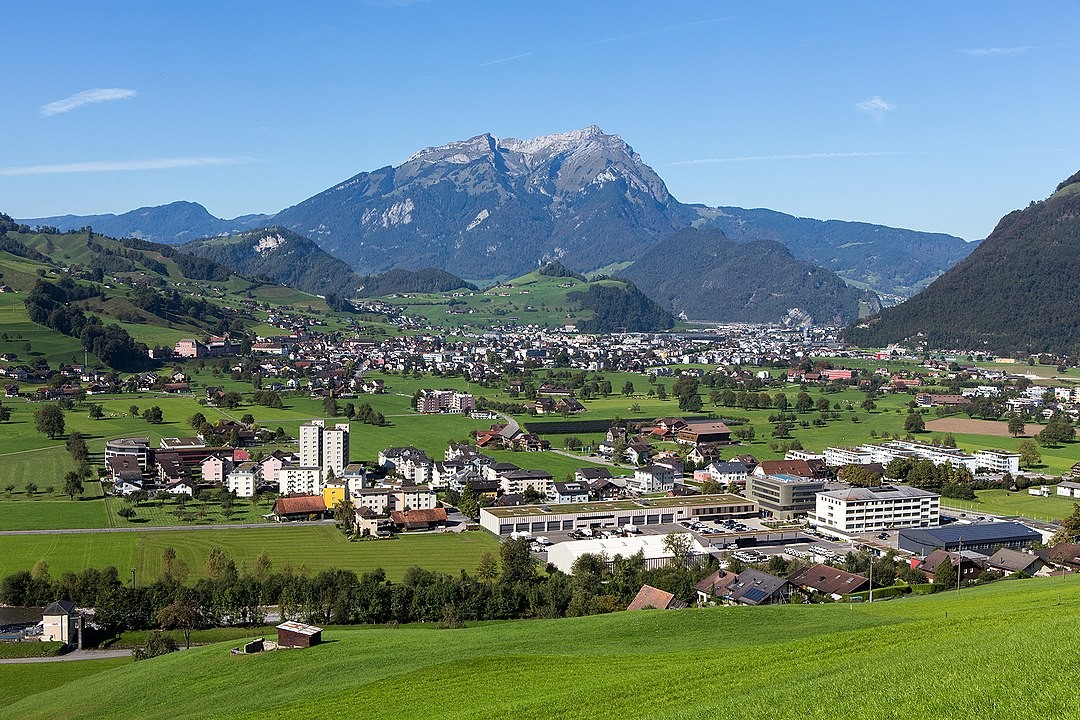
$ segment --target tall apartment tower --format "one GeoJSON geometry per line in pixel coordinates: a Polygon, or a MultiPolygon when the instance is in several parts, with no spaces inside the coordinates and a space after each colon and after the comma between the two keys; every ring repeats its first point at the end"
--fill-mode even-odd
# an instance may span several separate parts
{"type": "Polygon", "coordinates": [[[299,466],[304,467],[320,467],[324,476],[329,470],[333,471],[335,477],[341,477],[350,461],[349,446],[350,425],[346,423],[339,423],[328,429],[322,419],[299,425],[299,466]]]}
{"type": "Polygon", "coordinates": [[[350,425],[346,423],[338,423],[332,428],[325,428],[322,433],[322,465],[324,476],[331,469],[336,478],[341,478],[346,467],[350,463],[349,446],[350,425]]]}

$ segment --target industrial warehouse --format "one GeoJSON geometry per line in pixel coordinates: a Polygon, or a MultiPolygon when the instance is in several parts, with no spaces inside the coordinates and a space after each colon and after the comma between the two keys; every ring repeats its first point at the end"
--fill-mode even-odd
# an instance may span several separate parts
{"type": "Polygon", "coordinates": [[[619,500],[569,504],[533,505],[510,507],[486,507],[481,509],[480,523],[483,528],[497,535],[507,536],[514,532],[550,532],[586,529],[620,528],[631,525],[640,527],[673,523],[692,518],[701,520],[755,517],[760,509],[757,503],[740,496],[727,494],[619,500]]]}

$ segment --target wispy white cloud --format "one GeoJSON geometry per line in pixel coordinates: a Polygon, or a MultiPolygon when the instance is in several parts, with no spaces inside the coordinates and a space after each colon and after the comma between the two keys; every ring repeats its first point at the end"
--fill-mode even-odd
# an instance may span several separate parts
{"type": "Polygon", "coordinates": [[[872,116],[875,120],[880,121],[884,118],[885,114],[896,109],[896,105],[889,102],[880,96],[873,96],[855,104],[855,108],[872,116]]]}
{"type": "Polygon", "coordinates": [[[1036,48],[1032,46],[1016,46],[1012,47],[1002,47],[974,48],[964,49],[959,52],[972,56],[977,56],[1016,55],[1025,53],[1036,48]]]}
{"type": "Polygon", "coordinates": [[[66,98],[42,105],[40,109],[41,115],[50,116],[67,112],[86,105],[133,98],[137,96],[137,92],[133,89],[117,88],[99,88],[82,91],[66,98]]]}
{"type": "Polygon", "coordinates": [[[707,158],[679,161],[667,163],[672,166],[678,166],[729,163],[767,161],[800,160],[874,157],[904,155],[913,153],[898,151],[857,151],[855,152],[818,152],[814,153],[743,156],[720,158],[707,158]]]}
{"type": "Polygon", "coordinates": [[[470,66],[473,68],[480,68],[502,64],[525,58],[534,55],[532,51],[521,53],[480,63],[470,66]]]}
{"type": "Polygon", "coordinates": [[[0,167],[0,176],[17,176],[80,173],[136,171],[231,165],[253,162],[253,158],[233,157],[184,157],[141,160],[82,162],[15,167],[0,167]]]}

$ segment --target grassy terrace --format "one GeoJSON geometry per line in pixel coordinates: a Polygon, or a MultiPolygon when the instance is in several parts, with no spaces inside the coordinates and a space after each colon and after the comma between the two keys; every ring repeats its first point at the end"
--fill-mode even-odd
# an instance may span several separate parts
{"type": "Polygon", "coordinates": [[[575,719],[592,718],[819,720],[856,717],[971,720],[990,718],[1046,719],[1075,717],[1080,625],[1073,621],[1080,606],[1080,585],[1075,577],[1005,581],[965,591],[873,603],[626,612],[582,618],[497,623],[444,632],[421,626],[362,629],[327,628],[322,646],[235,658],[227,651],[239,641],[206,646],[73,679],[57,688],[55,679],[22,671],[3,687],[17,684],[26,698],[0,709],[2,719],[200,720],[218,718],[416,717],[419,706],[439,718],[575,719]]]}
{"type": "Polygon", "coordinates": [[[483,509],[496,517],[507,518],[545,514],[554,514],[598,512],[652,508],[659,509],[714,506],[730,504],[745,505],[750,502],[744,497],[728,494],[717,494],[686,497],[660,497],[643,500],[618,500],[581,503],[537,505],[529,505],[510,507],[491,507],[483,509]]]}
{"type": "Polygon", "coordinates": [[[191,570],[191,581],[204,575],[206,558],[211,547],[219,546],[232,555],[238,566],[251,566],[260,553],[266,552],[276,569],[290,565],[295,570],[317,571],[332,568],[350,569],[360,573],[382,567],[391,579],[399,579],[410,565],[455,574],[462,568],[473,572],[483,552],[497,551],[498,541],[486,533],[477,532],[406,535],[394,540],[349,542],[332,526],[290,526],[231,530],[193,530],[30,535],[0,536],[0,578],[20,570],[30,570],[38,560],[46,561],[54,577],[66,571],[115,566],[125,578],[134,567],[140,582],[160,576],[162,552],[171,546],[191,570]]]}

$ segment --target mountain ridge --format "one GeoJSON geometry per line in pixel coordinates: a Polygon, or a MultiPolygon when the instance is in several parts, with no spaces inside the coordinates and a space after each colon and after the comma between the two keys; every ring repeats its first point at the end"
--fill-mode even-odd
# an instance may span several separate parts
{"type": "Polygon", "coordinates": [[[769,211],[684,204],[671,195],[662,179],[622,137],[594,126],[522,140],[485,133],[416,151],[400,164],[359,173],[273,215],[249,215],[227,220],[216,218],[194,203],[175,203],[113,216],[62,216],[22,221],[69,229],[89,224],[113,236],[133,235],[173,243],[274,225],[304,235],[363,275],[389,270],[436,267],[464,277],[488,279],[511,277],[555,259],[582,273],[639,258],[653,245],[686,226],[717,226],[738,242],[760,239],[780,240],[798,257],[818,264],[883,293],[906,295],[920,288],[971,251],[961,238],[860,223],[811,220],[769,211]]]}

